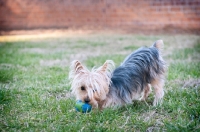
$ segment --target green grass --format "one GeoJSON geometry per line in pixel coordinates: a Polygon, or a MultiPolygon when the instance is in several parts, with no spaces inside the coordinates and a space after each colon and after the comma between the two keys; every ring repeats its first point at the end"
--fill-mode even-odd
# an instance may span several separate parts
{"type": "Polygon", "coordinates": [[[125,34],[99,34],[95,33],[77,37],[70,37],[68,36],[59,38],[39,39],[30,39],[15,41],[6,41],[0,42],[0,131],[94,131],[98,132],[107,131],[180,131],[186,132],[191,131],[200,131],[200,45],[199,36],[191,35],[178,35],[172,36],[168,35],[152,36],[125,34]],[[155,40],[160,38],[164,39],[165,47],[163,55],[168,64],[168,71],[166,75],[165,95],[164,100],[162,105],[155,107],[151,106],[154,98],[152,93],[147,101],[148,105],[143,102],[135,101],[130,105],[115,109],[108,108],[103,111],[94,110],[87,114],[77,113],[74,109],[75,99],[70,93],[70,87],[68,79],[69,67],[72,60],[78,59],[90,69],[95,66],[99,67],[107,60],[113,60],[118,67],[124,58],[134,50],[142,46],[150,46],[155,40]]]}
{"type": "Polygon", "coordinates": [[[119,65],[121,61],[122,62],[126,56],[124,55],[114,54],[112,55],[104,55],[93,57],[89,57],[85,62],[85,64],[89,67],[101,66],[101,65],[105,63],[106,60],[113,60],[115,63],[115,65],[119,65]]]}

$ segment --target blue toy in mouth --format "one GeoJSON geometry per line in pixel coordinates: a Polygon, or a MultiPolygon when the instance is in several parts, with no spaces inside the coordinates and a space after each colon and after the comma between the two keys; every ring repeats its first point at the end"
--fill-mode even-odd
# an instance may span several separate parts
{"type": "Polygon", "coordinates": [[[91,111],[92,107],[90,104],[85,103],[80,100],[78,100],[75,105],[75,107],[76,111],[84,113],[87,113],[91,111]]]}

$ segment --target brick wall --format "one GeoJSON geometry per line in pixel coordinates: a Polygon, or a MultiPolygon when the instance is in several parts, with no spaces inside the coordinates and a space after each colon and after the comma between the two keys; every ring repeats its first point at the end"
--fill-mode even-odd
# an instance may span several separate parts
{"type": "Polygon", "coordinates": [[[139,28],[148,29],[165,29],[169,27],[174,27],[183,29],[200,30],[200,0],[0,0],[0,30],[32,29],[43,28],[99,28],[114,28],[141,29],[139,28]]]}

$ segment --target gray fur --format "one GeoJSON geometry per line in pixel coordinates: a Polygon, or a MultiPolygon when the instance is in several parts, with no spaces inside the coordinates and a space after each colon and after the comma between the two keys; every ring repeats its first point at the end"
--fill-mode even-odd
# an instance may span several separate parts
{"type": "Polygon", "coordinates": [[[132,101],[133,91],[134,93],[138,92],[139,93],[143,91],[146,86],[165,72],[165,63],[160,55],[159,49],[155,46],[157,45],[155,44],[151,47],[144,47],[140,48],[128,56],[120,66],[114,70],[112,74],[110,87],[109,92],[107,96],[109,99],[112,95],[112,97],[117,99],[119,104],[119,98],[121,103],[131,103],[132,101]],[[114,94],[116,96],[114,97],[113,96],[114,94]]]}

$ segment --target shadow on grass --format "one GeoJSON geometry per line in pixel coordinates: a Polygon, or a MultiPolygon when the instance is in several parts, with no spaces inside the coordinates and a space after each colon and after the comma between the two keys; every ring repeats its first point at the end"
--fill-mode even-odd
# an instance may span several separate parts
{"type": "MultiPolygon", "coordinates": [[[[3,90],[1,87],[0,92],[0,105],[4,105],[9,103],[11,100],[11,92],[8,90],[3,88],[3,90]]],[[[1,109],[0,114],[2,111],[1,109]]]]}
{"type": "Polygon", "coordinates": [[[0,82],[3,83],[8,83],[12,81],[13,80],[13,76],[14,74],[13,70],[4,69],[0,69],[0,82]]]}
{"type": "Polygon", "coordinates": [[[11,63],[8,62],[13,61],[15,61],[11,59],[15,56],[13,52],[15,51],[13,47],[13,44],[11,43],[7,43],[7,42],[4,44],[0,45],[0,83],[4,84],[7,83],[11,82],[13,79],[14,72],[16,72],[16,68],[15,70],[13,66],[11,63]]]}
{"type": "Polygon", "coordinates": [[[13,96],[14,98],[12,91],[6,87],[10,86],[9,85],[9,83],[13,81],[14,70],[4,69],[3,70],[1,66],[0,69],[1,67],[0,72],[0,115],[2,122],[3,122],[5,123],[0,123],[0,131],[3,130],[5,129],[3,128],[7,128],[7,126],[5,122],[7,122],[7,120],[9,117],[8,110],[9,112],[12,108],[11,107],[12,101],[14,100],[13,96]]]}
{"type": "MultiPolygon", "coordinates": [[[[120,112],[118,113],[122,113],[127,111],[131,111],[131,112],[140,114],[141,112],[145,112],[150,109],[154,109],[155,108],[153,105],[154,97],[154,93],[153,90],[145,101],[135,100],[133,100],[131,104],[126,104],[123,106],[116,109],[118,111],[120,112]]],[[[161,106],[159,105],[157,106],[156,107],[157,107],[161,106]]]]}
{"type": "MultiPolygon", "coordinates": [[[[6,69],[0,69],[0,105],[7,104],[11,101],[11,94],[10,90],[5,88],[7,84],[8,84],[13,81],[14,70],[6,69]]],[[[2,112],[1,110],[0,112],[2,112]]]]}
{"type": "Polygon", "coordinates": [[[10,112],[12,108],[11,107],[12,101],[15,100],[13,95],[13,91],[9,89],[9,86],[12,81],[13,83],[13,77],[14,75],[17,71],[17,69],[13,67],[14,66],[9,63],[8,63],[13,56],[13,53],[9,51],[11,50],[9,49],[13,49],[11,43],[5,43],[4,45],[0,45],[0,116],[1,120],[0,127],[0,131],[4,131],[4,129],[8,127],[7,121],[8,121],[9,116],[9,112],[10,112]]]}

